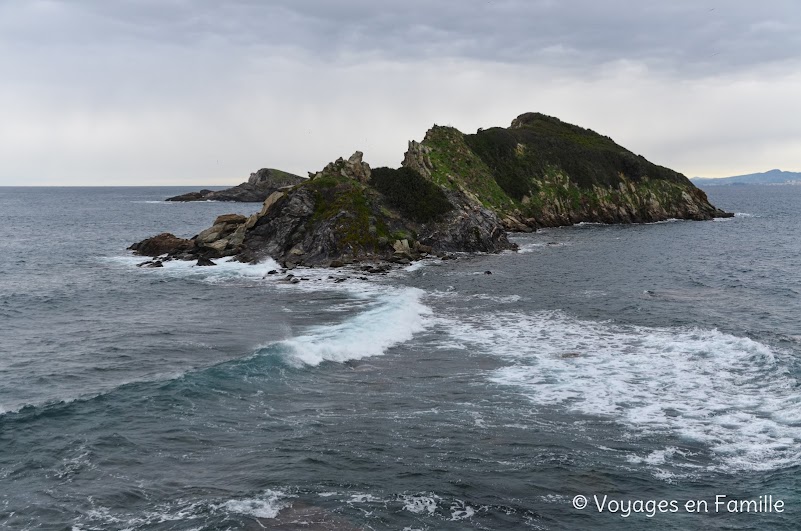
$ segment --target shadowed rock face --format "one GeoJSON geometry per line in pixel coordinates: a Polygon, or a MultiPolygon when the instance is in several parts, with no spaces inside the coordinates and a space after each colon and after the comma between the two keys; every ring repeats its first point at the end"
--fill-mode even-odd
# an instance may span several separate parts
{"type": "Polygon", "coordinates": [[[242,202],[262,202],[271,194],[277,190],[289,186],[293,186],[304,181],[304,178],[278,170],[263,168],[251,174],[247,182],[225,190],[213,191],[206,189],[169,198],[166,200],[183,202],[194,201],[219,201],[242,202]]]}
{"type": "Polygon", "coordinates": [[[531,231],[538,227],[564,225],[585,221],[613,223],[651,222],[673,218],[701,220],[730,215],[710,205],[705,194],[682,175],[651,163],[598,134],[535,112],[519,116],[508,129],[494,128],[467,136],[452,128],[434,126],[420,143],[411,141],[401,169],[370,168],[359,151],[347,159],[341,157],[307,179],[296,180],[294,185],[277,187],[268,169],[253,175],[242,187],[263,187],[271,193],[264,195],[262,211],[247,218],[236,215],[219,216],[213,225],[188,241],[163,234],[130,247],[136,252],[150,256],[168,254],[170,258],[194,259],[233,256],[243,262],[256,262],[271,257],[286,267],[335,265],[366,261],[408,262],[426,255],[454,252],[495,252],[515,248],[507,239],[506,230],[531,231]]]}
{"type": "MultiPolygon", "coordinates": [[[[369,166],[361,161],[361,154],[357,152],[349,160],[339,159],[314,175],[309,182],[288,191],[260,213],[246,234],[239,260],[256,261],[269,256],[288,266],[300,265],[315,266],[356,261],[399,261],[416,259],[425,254],[459,251],[495,252],[514,247],[508,241],[497,216],[461,192],[451,191],[442,197],[447,199],[440,211],[431,215],[421,222],[399,210],[391,199],[374,187],[370,179],[369,166]]],[[[408,194],[425,197],[426,191],[407,190],[408,194]]],[[[423,183],[440,193],[439,188],[423,178],[423,183]]]]}
{"type": "MultiPolygon", "coordinates": [[[[515,247],[508,240],[499,217],[462,190],[444,190],[411,170],[380,169],[383,194],[371,180],[370,168],[358,151],[348,159],[338,159],[300,185],[271,193],[260,212],[249,217],[230,215],[220,216],[211,227],[169,252],[171,258],[190,259],[235,256],[239,261],[256,262],[269,257],[286,266],[324,266],[365,261],[385,261],[405,263],[425,255],[457,251],[496,252],[515,247]],[[387,179],[399,178],[404,201],[400,208],[394,195],[387,196],[387,179]],[[417,201],[425,202],[426,209],[417,209],[417,201]]],[[[146,240],[131,247],[135,252],[149,247],[146,240]]]]}
{"type": "Polygon", "coordinates": [[[156,257],[168,254],[174,254],[191,250],[195,247],[195,243],[191,240],[179,238],[170,233],[163,233],[134,244],[128,248],[138,254],[143,256],[156,257]]]}

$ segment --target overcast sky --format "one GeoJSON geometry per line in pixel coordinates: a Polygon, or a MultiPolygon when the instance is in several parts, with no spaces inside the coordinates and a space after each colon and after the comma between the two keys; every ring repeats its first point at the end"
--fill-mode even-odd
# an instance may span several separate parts
{"type": "Polygon", "coordinates": [[[648,159],[691,176],[725,176],[773,169],[801,171],[801,9],[798,0],[658,0],[344,0],[0,0],[0,185],[81,185],[236,184],[260,167],[275,167],[304,175],[358,149],[372,165],[399,165],[409,139],[420,140],[433,123],[452,125],[465,132],[508,123],[522,112],[537,111],[601,132],[648,159]]]}

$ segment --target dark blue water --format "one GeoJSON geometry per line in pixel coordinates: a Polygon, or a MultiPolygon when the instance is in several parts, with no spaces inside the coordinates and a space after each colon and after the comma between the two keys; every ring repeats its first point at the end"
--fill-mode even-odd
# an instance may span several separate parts
{"type": "Polygon", "coordinates": [[[428,262],[364,281],[347,272],[303,271],[304,282],[290,286],[265,273],[274,266],[222,263],[211,269],[173,262],[163,269],[140,269],[124,249],[132,242],[165,230],[191,237],[223,212],[253,213],[260,206],[213,203],[170,204],[158,201],[188,188],[0,188],[0,320],[0,526],[5,529],[139,530],[242,529],[797,529],[801,516],[801,302],[800,187],[743,186],[709,188],[712,203],[740,214],[729,220],[625,226],[583,225],[515,237],[522,252],[428,262]],[[625,502],[675,501],[679,510],[653,514],[598,511],[592,496],[625,502]],[[739,501],[769,496],[784,503],[783,512],[738,514],[714,505],[716,494],[739,501]],[[708,512],[687,511],[687,500],[707,502],[708,512]],[[586,510],[572,507],[576,494],[590,498],[586,510]],[[351,276],[335,284],[330,276],[351,276]]]}

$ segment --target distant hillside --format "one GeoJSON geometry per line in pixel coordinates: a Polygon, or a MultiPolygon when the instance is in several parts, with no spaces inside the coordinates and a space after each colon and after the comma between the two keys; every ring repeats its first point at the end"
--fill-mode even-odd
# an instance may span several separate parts
{"type": "Polygon", "coordinates": [[[690,179],[694,184],[698,186],[732,185],[753,184],[801,184],[801,172],[791,172],[774,169],[766,172],[735,176],[723,178],[705,178],[697,177],[690,179]]]}

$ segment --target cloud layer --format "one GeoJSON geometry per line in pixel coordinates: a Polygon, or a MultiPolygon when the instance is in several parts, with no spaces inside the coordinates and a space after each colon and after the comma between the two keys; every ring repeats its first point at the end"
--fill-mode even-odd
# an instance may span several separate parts
{"type": "Polygon", "coordinates": [[[732,2],[717,6],[692,2],[461,0],[396,2],[283,0],[267,3],[254,0],[18,1],[0,2],[0,69],[6,74],[0,89],[0,184],[223,184],[239,182],[257,167],[270,166],[300,173],[318,169],[331,159],[362,149],[372,165],[398,165],[408,139],[421,137],[432,123],[451,124],[465,131],[508,123],[519,113],[537,110],[601,132],[653,161],[691,175],[722,176],[779,167],[797,171],[801,137],[801,102],[801,46],[799,10],[790,1],[732,2]]]}

